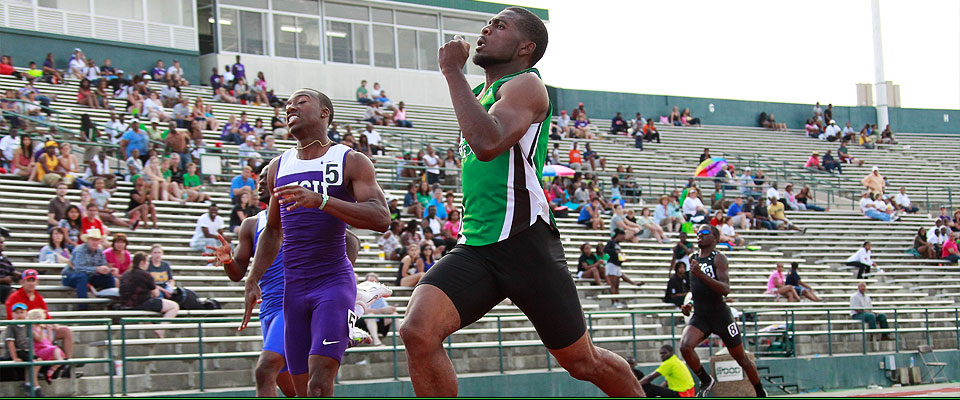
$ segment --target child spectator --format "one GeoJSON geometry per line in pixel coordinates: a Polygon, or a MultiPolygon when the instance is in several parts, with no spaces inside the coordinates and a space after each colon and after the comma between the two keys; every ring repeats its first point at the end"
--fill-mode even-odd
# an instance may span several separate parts
{"type": "Polygon", "coordinates": [[[41,248],[39,256],[39,263],[67,263],[70,259],[70,252],[69,247],[66,241],[66,232],[64,228],[56,227],[51,229],[48,238],[48,243],[41,248]]]}
{"type": "MultiPolygon", "coordinates": [[[[54,334],[52,330],[52,326],[44,324],[33,324],[31,327],[33,331],[34,354],[43,361],[64,360],[65,356],[64,351],[53,343],[54,334]]],[[[27,320],[38,321],[46,319],[46,311],[42,309],[32,309],[27,312],[27,320]]],[[[63,365],[52,365],[47,370],[44,378],[48,384],[52,383],[52,379],[59,377],[59,371],[63,365]]]]}
{"type": "MultiPolygon", "coordinates": [[[[29,359],[30,351],[30,342],[28,336],[28,325],[23,325],[11,324],[6,327],[4,334],[5,347],[9,358],[14,362],[23,362],[29,359]]],[[[13,320],[26,320],[28,312],[26,304],[22,303],[15,303],[11,309],[11,316],[13,320]]],[[[30,384],[29,380],[22,385],[28,395],[37,396],[40,392],[39,387],[35,388],[30,384]]],[[[41,365],[35,365],[32,372],[36,376],[39,372],[41,365]]],[[[34,353],[34,359],[39,359],[38,355],[34,353]]]]}

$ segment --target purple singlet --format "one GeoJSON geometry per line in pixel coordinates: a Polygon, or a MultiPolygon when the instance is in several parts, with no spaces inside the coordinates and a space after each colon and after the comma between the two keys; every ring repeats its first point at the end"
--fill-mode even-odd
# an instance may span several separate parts
{"type": "MultiPolygon", "coordinates": [[[[345,222],[321,210],[301,207],[291,211],[282,206],[280,211],[283,234],[282,249],[285,285],[283,307],[285,326],[285,354],[288,368],[292,375],[308,373],[308,355],[322,355],[340,362],[349,342],[349,330],[357,318],[353,311],[356,298],[356,277],[345,251],[345,222]]],[[[323,156],[312,160],[300,160],[296,149],[290,149],[281,154],[275,186],[299,185],[319,193],[327,193],[329,197],[351,202],[355,201],[344,183],[344,166],[349,147],[337,144],[331,146],[323,156]]]]}

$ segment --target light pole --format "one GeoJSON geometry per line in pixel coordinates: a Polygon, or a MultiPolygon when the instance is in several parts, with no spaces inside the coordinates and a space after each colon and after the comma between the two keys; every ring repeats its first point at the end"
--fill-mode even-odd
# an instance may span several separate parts
{"type": "Polygon", "coordinates": [[[888,107],[887,86],[885,82],[884,74],[882,44],[881,23],[879,0],[871,0],[872,22],[872,29],[874,56],[876,99],[877,123],[878,129],[884,129],[889,123],[888,107]]]}

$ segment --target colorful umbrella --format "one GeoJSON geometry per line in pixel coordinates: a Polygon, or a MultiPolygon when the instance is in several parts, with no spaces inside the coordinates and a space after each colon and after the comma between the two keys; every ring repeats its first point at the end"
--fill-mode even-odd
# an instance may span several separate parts
{"type": "Polygon", "coordinates": [[[694,177],[712,177],[716,175],[722,168],[728,164],[724,158],[720,157],[714,157],[705,160],[698,166],[694,174],[694,177]]]}
{"type": "Polygon", "coordinates": [[[543,177],[554,176],[574,176],[575,171],[570,168],[560,165],[546,165],[543,170],[543,177]]]}

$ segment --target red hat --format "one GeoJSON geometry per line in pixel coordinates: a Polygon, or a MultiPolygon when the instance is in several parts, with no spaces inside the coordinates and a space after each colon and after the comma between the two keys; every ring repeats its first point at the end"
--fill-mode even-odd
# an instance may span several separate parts
{"type": "Polygon", "coordinates": [[[22,274],[22,279],[27,279],[32,278],[37,279],[38,277],[38,273],[36,270],[32,269],[26,269],[22,274]]]}
{"type": "Polygon", "coordinates": [[[579,104],[580,108],[581,107],[584,105],[581,101],[579,104]]]}
{"type": "Polygon", "coordinates": [[[565,114],[568,112],[565,110],[561,110],[561,114],[565,114]]]}

